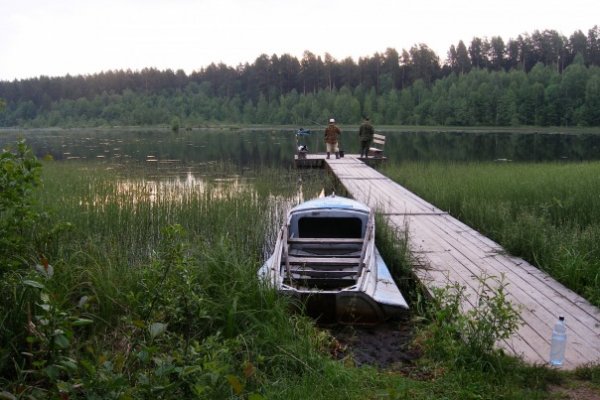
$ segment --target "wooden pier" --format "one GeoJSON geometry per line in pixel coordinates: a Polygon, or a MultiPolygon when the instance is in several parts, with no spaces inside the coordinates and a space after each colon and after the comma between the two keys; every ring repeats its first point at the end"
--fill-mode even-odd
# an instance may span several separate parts
{"type": "MultiPolygon", "coordinates": [[[[568,334],[564,369],[571,369],[591,363],[600,363],[600,310],[544,272],[521,259],[510,255],[498,244],[409,191],[361,161],[356,155],[347,155],[343,158],[324,160],[325,165],[333,172],[351,196],[386,216],[393,227],[408,233],[409,247],[415,259],[415,273],[425,287],[429,290],[457,283],[466,288],[466,301],[462,306],[463,310],[468,310],[476,304],[480,279],[487,276],[504,277],[506,296],[520,311],[522,322],[518,331],[507,340],[498,344],[509,353],[520,356],[529,363],[544,364],[548,363],[552,328],[559,315],[565,316],[568,334]]],[[[323,155],[309,155],[313,159],[324,159],[323,155]]]]}

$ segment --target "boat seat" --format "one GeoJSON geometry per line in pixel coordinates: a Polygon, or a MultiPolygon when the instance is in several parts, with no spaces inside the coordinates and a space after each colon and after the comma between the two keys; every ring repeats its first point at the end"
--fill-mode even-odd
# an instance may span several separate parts
{"type": "Polygon", "coordinates": [[[329,248],[310,246],[299,246],[297,247],[290,247],[288,252],[289,256],[300,257],[346,257],[359,257],[361,254],[361,248],[346,247],[333,249],[329,248]]]}
{"type": "Polygon", "coordinates": [[[363,246],[363,239],[358,239],[304,238],[288,239],[288,253],[290,256],[303,257],[355,257],[359,256],[363,246]]]}
{"type": "MultiPolygon", "coordinates": [[[[349,265],[347,266],[358,265],[360,262],[360,257],[300,257],[288,256],[288,264],[317,265],[349,265]]],[[[285,263],[285,259],[281,260],[285,263]]]]}
{"type": "MultiPolygon", "coordinates": [[[[300,283],[300,284],[305,286],[322,289],[338,289],[355,285],[356,283],[356,279],[352,277],[353,278],[344,277],[346,278],[312,277],[298,277],[294,276],[292,281],[296,284],[300,283]]],[[[289,284],[292,282],[286,277],[284,281],[289,284]]]]}
{"type": "Polygon", "coordinates": [[[365,239],[357,238],[312,238],[301,237],[297,238],[288,238],[287,261],[285,254],[281,259],[281,265],[284,283],[325,290],[332,290],[344,288],[355,285],[361,272],[362,250],[365,239]]]}
{"type": "Polygon", "coordinates": [[[312,278],[337,278],[346,277],[357,274],[357,270],[350,270],[346,271],[342,270],[324,270],[326,271],[318,270],[302,270],[292,269],[291,272],[295,279],[297,279],[297,276],[306,276],[312,278]]]}

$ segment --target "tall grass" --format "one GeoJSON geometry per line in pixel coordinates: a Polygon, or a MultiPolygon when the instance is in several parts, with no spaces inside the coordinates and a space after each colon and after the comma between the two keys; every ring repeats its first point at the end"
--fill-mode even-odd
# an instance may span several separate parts
{"type": "Polygon", "coordinates": [[[3,342],[0,385],[14,393],[41,397],[150,398],[263,398],[280,398],[301,388],[312,398],[364,398],[364,389],[342,373],[343,366],[326,357],[330,336],[317,330],[308,319],[289,313],[287,301],[260,283],[255,274],[263,258],[263,246],[274,221],[286,212],[284,204],[293,205],[301,197],[315,197],[325,181],[317,174],[308,174],[306,182],[297,182],[295,173],[264,170],[247,182],[204,181],[197,184],[181,182],[181,178],[159,181],[140,176],[115,176],[115,172],[87,165],[48,163],[44,166],[44,185],[38,194],[39,206],[48,212],[46,232],[60,222],[69,221],[58,237],[40,233],[37,246],[51,266],[51,275],[25,270],[4,278],[0,290],[3,303],[0,321],[3,342]],[[348,384],[348,388],[324,388],[319,383],[325,374],[348,384]]]}
{"type": "MultiPolygon", "coordinates": [[[[34,235],[38,252],[31,259],[44,258],[53,267],[39,273],[29,268],[3,277],[0,283],[0,385],[2,398],[86,398],[117,399],[145,398],[344,399],[385,398],[542,398],[546,377],[515,362],[514,372],[503,372],[499,377],[470,368],[453,369],[452,364],[425,358],[405,372],[392,373],[368,367],[354,368],[351,357],[341,362],[331,359],[329,351],[339,344],[309,320],[289,311],[288,302],[256,279],[256,271],[264,257],[265,247],[289,206],[315,196],[332,181],[318,173],[264,169],[224,190],[223,183],[184,184],[182,177],[165,184],[145,176],[129,175],[84,164],[47,163],[44,167],[44,187],[38,192],[39,204],[49,215],[34,235]]],[[[378,244],[395,272],[402,271],[407,248],[397,245],[394,233],[386,232],[383,222],[378,227],[378,244]]]]}
{"type": "Polygon", "coordinates": [[[542,163],[532,164],[510,163],[471,163],[467,164],[429,163],[405,163],[387,166],[385,173],[396,181],[500,243],[512,254],[522,257],[548,272],[558,280],[600,306],[600,186],[597,179],[600,174],[600,163],[595,162],[579,163],[542,163]]]}

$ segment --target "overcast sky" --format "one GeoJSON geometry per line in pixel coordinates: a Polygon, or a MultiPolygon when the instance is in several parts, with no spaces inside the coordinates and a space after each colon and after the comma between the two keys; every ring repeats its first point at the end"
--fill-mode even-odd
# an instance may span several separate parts
{"type": "Polygon", "coordinates": [[[501,36],[505,40],[536,30],[553,29],[568,37],[576,30],[586,31],[600,23],[600,0],[366,0],[142,0],[0,0],[0,80],[13,80],[43,75],[54,76],[90,74],[108,70],[123,69],[139,70],[147,67],[181,69],[188,73],[206,66],[213,62],[236,66],[241,63],[252,63],[261,53],[281,55],[287,53],[300,58],[306,49],[321,57],[327,52],[338,60],[350,57],[356,59],[393,48],[400,52],[422,42],[434,50],[443,62],[450,46],[461,40],[468,46],[473,37],[501,36]]]}

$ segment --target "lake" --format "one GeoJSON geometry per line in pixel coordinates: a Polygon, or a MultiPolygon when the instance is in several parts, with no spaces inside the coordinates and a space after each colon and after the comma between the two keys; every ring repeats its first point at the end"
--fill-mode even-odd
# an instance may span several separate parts
{"type": "MultiPolygon", "coordinates": [[[[291,167],[296,144],[306,144],[311,152],[323,152],[322,129],[318,128],[310,135],[296,137],[294,129],[271,128],[251,129],[213,129],[173,132],[167,129],[120,128],[104,129],[91,129],[11,130],[0,131],[0,147],[13,143],[20,137],[24,138],[39,158],[51,158],[57,161],[84,160],[117,166],[152,165],[165,171],[192,170],[214,163],[227,163],[242,169],[251,169],[258,166],[272,166],[291,167]]],[[[525,162],[534,161],[576,161],[600,159],[600,134],[584,133],[569,134],[498,131],[456,130],[382,131],[386,136],[385,152],[390,162],[413,161],[481,161],[508,160],[525,162]]],[[[359,144],[356,129],[343,128],[341,147],[347,153],[359,153],[359,144]]]]}

